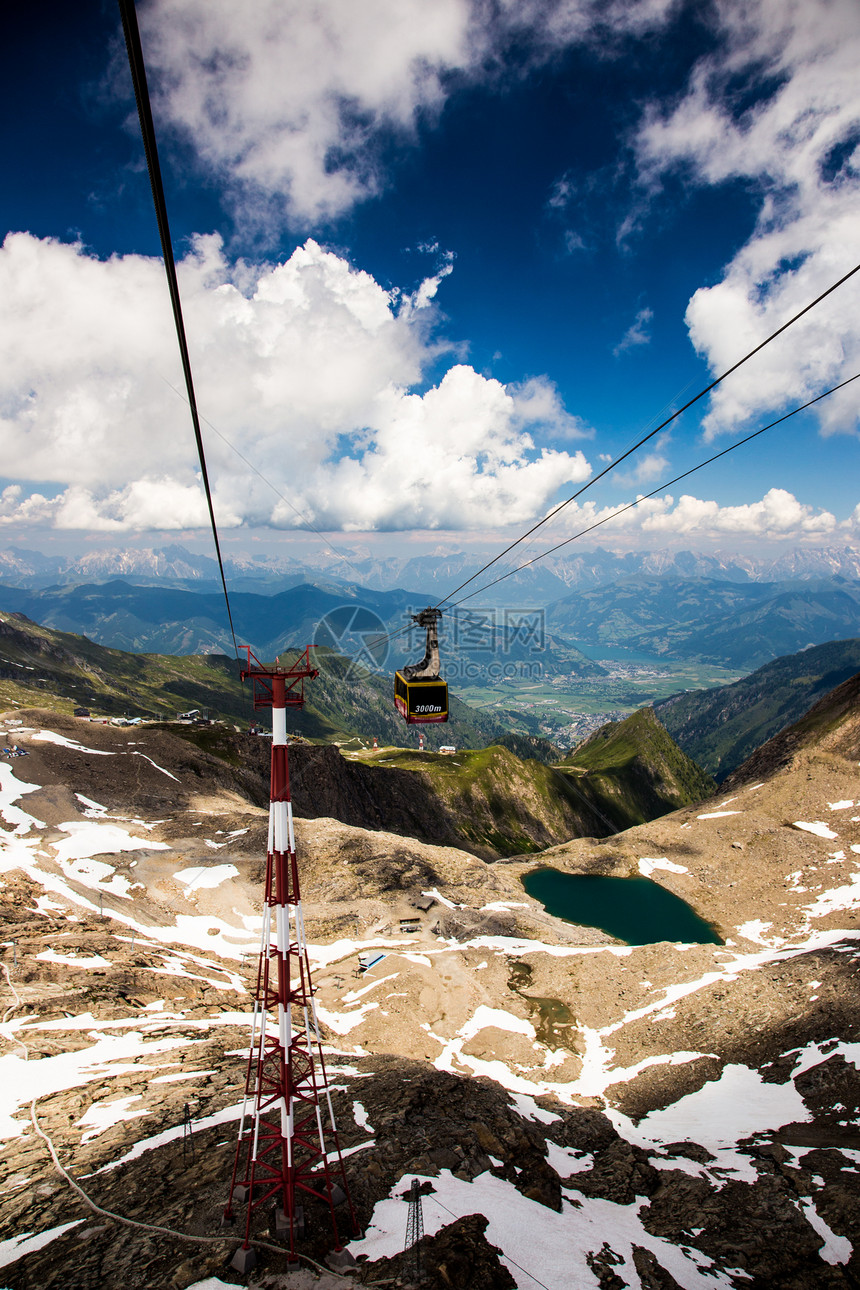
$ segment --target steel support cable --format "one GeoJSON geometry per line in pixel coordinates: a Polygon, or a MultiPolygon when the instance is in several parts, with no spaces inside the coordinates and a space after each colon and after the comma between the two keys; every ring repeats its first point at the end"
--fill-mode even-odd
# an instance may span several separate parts
{"type": "Polygon", "coordinates": [[[691,468],[615,511],[535,557],[448,606],[452,609],[501,582],[598,528],[638,505],[716,461],[791,418],[860,378],[858,373],[826,391],[765,426],[737,441],[691,468]]]}
{"type": "Polygon", "coordinates": [[[653,430],[641,438],[570,497],[564,500],[468,579],[452,591],[449,595],[436,603],[437,608],[462,590],[503,557],[604,477],[716,387],[858,272],[860,268],[860,263],[845,274],[770,335],[665,419],[653,430]]]}
{"type": "MultiPolygon", "coordinates": [[[[668,400],[664,403],[662,407],[645,422],[634,434],[638,436],[656,421],[663,417],[665,413],[684,397],[688,390],[694,386],[696,378],[694,376],[668,400]]],[[[519,554],[524,555],[536,545],[536,540],[533,536],[527,543],[525,550],[519,554]]],[[[636,440],[632,435],[627,441],[624,450],[636,442],[636,440]]],[[[526,566],[520,564],[514,571],[526,566]]],[[[511,562],[507,562],[506,567],[511,567],[511,562]]]]}
{"type": "MultiPolygon", "coordinates": [[[[732,444],[693,467],[620,508],[609,515],[486,584],[457,601],[440,601],[437,606],[444,604],[450,609],[454,608],[577,540],[677,483],[793,417],[860,378],[860,372],[849,378],[732,444]]],[[[414,630],[410,624],[389,636],[376,639],[368,644],[374,645],[395,639],[404,632],[414,630]]]]}
{"type": "MultiPolygon", "coordinates": [[[[46,1144],[56,1170],[90,1210],[99,1216],[106,1217],[123,1225],[156,1233],[194,1244],[214,1244],[235,1243],[240,1239],[237,1234],[199,1235],[182,1232],[167,1226],[134,1219],[98,1205],[84,1190],[61,1163],[58,1157],[52,1140],[39,1124],[36,1114],[37,1097],[30,1104],[30,1116],[36,1133],[46,1144]]],[[[290,1255],[289,1248],[264,1241],[255,1239],[249,1242],[252,1247],[284,1255],[290,1255]]],[[[348,1277],[324,1267],[306,1255],[296,1252],[297,1256],[319,1271],[353,1283],[348,1277]]]]}
{"type": "Polygon", "coordinates": [[[172,308],[205,494],[235,655],[239,662],[239,654],[214,511],[184,323],[162,179],[140,36],[134,0],[118,0],[120,10],[159,233],[172,308]]]}

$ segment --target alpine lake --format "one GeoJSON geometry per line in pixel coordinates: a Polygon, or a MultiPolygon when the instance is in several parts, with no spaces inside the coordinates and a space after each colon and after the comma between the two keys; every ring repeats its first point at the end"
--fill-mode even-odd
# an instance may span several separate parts
{"type": "Polygon", "coordinates": [[[612,877],[572,874],[543,866],[523,876],[522,883],[527,893],[542,903],[548,913],[569,923],[597,928],[630,945],[641,945],[664,941],[687,943],[723,944],[713,927],[701,918],[680,898],[646,877],[612,877]]]}

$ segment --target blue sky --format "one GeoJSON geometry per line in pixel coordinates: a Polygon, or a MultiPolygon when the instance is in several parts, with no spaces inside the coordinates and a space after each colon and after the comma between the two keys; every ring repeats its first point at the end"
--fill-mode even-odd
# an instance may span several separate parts
{"type": "MultiPolygon", "coordinates": [[[[186,319],[219,521],[231,544],[288,546],[306,521],[354,546],[492,548],[585,483],[644,432],[860,260],[860,12],[853,0],[729,0],[684,5],[663,0],[523,0],[487,6],[472,0],[322,0],[313,6],[207,0],[140,0],[140,19],[186,319]],[[250,474],[234,447],[267,478],[250,474]]],[[[147,179],[115,5],[51,3],[13,15],[4,48],[0,280],[0,516],[8,544],[40,547],[198,540],[204,516],[147,179]]],[[[852,389],[599,531],[602,545],[720,547],[855,543],[860,537],[857,394],[852,389]]],[[[547,546],[860,369],[860,275],[547,528],[547,546]]]]}

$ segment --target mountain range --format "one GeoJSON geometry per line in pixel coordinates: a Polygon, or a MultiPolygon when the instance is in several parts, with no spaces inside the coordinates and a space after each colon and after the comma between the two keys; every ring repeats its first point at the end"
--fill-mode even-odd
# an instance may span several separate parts
{"type": "MultiPolygon", "coordinates": [[[[401,664],[420,658],[424,650],[423,632],[411,626],[410,615],[424,606],[420,596],[402,591],[376,592],[347,583],[335,589],[304,581],[278,593],[238,592],[231,596],[232,616],[240,649],[248,644],[260,659],[273,659],[286,648],[304,649],[308,644],[321,645],[354,659],[359,666],[390,677],[401,664]]],[[[222,592],[193,591],[162,585],[138,585],[117,581],[34,590],[0,586],[0,611],[20,613],[46,627],[84,635],[101,644],[126,651],[171,654],[231,653],[233,649],[222,592]]],[[[537,661],[543,673],[588,676],[604,675],[606,671],[571,643],[546,632],[543,616],[534,625],[517,613],[480,614],[466,607],[445,617],[443,646],[448,674],[455,676],[467,669],[471,678],[479,678],[500,661],[513,667],[537,661]]]]}
{"type": "MultiPolygon", "coordinates": [[[[555,600],[544,609],[519,610],[503,600],[491,608],[460,607],[443,618],[443,653],[449,677],[487,678],[500,665],[537,667],[542,676],[597,677],[606,671],[595,659],[614,654],[715,664],[748,672],[778,656],[811,646],[856,635],[860,621],[860,581],[837,577],[788,583],[726,581],[666,576],[637,575],[555,600]]],[[[369,669],[387,673],[424,652],[410,618],[431,596],[402,590],[378,591],[352,583],[331,584],[300,580],[278,592],[237,591],[230,597],[238,644],[249,644],[259,657],[272,658],[284,648],[320,643],[356,659],[369,669]]],[[[178,654],[229,653],[233,648],[221,593],[155,583],[140,585],[117,579],[105,582],[32,589],[0,585],[0,609],[20,613],[49,627],[85,635],[102,644],[128,651],[178,654]]]]}
{"type": "MultiPolygon", "coordinates": [[[[39,706],[70,715],[76,707],[86,707],[96,716],[169,719],[193,709],[243,728],[256,719],[249,686],[241,684],[237,660],[221,654],[185,655],[128,652],[100,645],[82,636],[43,627],[16,613],[0,618],[0,701],[9,707],[39,706]]],[[[389,742],[406,739],[406,729],[394,708],[391,677],[369,672],[350,659],[322,648],[314,653],[320,675],[309,687],[305,707],[291,715],[291,730],[308,739],[347,740],[357,736],[389,742]]],[[[550,760],[556,751],[542,739],[512,733],[488,713],[472,709],[452,693],[449,698],[450,722],[424,731],[428,748],[447,743],[480,747],[492,742],[504,743],[520,754],[550,760]]]]}
{"type": "Polygon", "coordinates": [[[798,720],[809,707],[860,670],[860,638],[817,646],[794,654],[778,658],[736,682],[711,689],[683,692],[654,704],[654,712],[679,746],[695,761],[721,782],[738,767],[761,745],[798,720]]]}
{"type": "MultiPolygon", "coordinates": [[[[838,576],[860,580],[860,548],[848,545],[789,550],[774,557],[672,550],[618,553],[599,548],[557,553],[505,580],[505,596],[513,603],[543,604],[562,597],[570,589],[595,587],[636,575],[691,577],[740,583],[817,579],[838,576]]],[[[369,548],[322,545],[317,552],[305,553],[303,559],[275,554],[231,555],[228,545],[224,555],[230,590],[284,590],[298,581],[356,582],[376,591],[416,588],[439,599],[495,553],[443,549],[423,556],[374,556],[369,548]]],[[[74,556],[47,555],[42,552],[12,547],[0,552],[0,584],[32,588],[120,579],[218,590],[219,576],[216,560],[176,544],[158,548],[103,548],[74,556]]]]}
{"type": "Polygon", "coordinates": [[[551,604],[546,610],[547,627],[598,656],[621,647],[631,653],[659,658],[697,660],[748,672],[776,657],[830,641],[856,635],[860,624],[860,581],[837,578],[788,583],[761,582],[741,584],[711,579],[643,576],[637,575],[606,586],[581,591],[551,604]]]}

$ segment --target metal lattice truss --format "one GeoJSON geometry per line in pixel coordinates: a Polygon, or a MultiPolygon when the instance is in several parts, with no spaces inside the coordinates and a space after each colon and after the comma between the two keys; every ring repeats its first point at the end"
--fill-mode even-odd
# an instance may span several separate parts
{"type": "Polygon", "coordinates": [[[340,1246],[335,1207],[347,1199],[353,1228],[357,1227],[346,1180],[327,1077],[304,928],[289,783],[285,716],[289,682],[296,679],[296,668],[264,671],[256,661],[249,674],[270,692],[273,716],[271,796],[261,939],[245,1085],[236,1156],[226,1216],[232,1217],[233,1198],[247,1203],[245,1249],[249,1246],[253,1215],[264,1206],[271,1208],[275,1235],[289,1236],[290,1253],[305,1230],[305,1202],[322,1203],[329,1211],[337,1250],[340,1246]]]}

